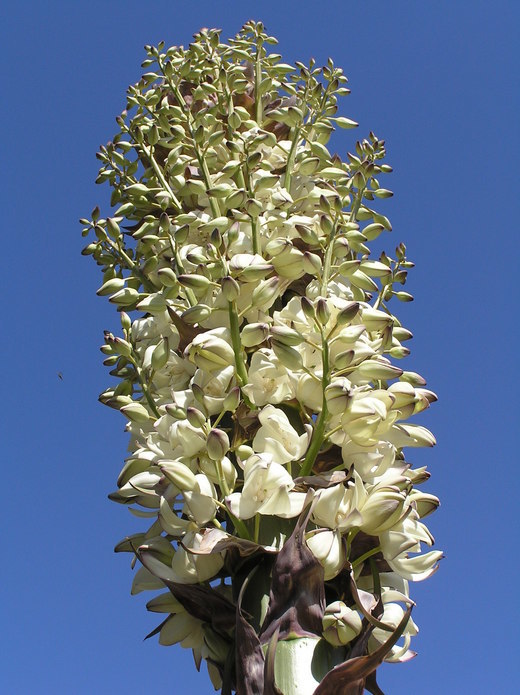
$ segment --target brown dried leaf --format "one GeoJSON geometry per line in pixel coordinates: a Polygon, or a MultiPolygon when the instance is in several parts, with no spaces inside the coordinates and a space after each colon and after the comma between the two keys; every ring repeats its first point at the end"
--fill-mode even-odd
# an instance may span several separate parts
{"type": "Polygon", "coordinates": [[[235,625],[235,606],[227,599],[215,590],[215,589],[203,586],[182,584],[163,579],[164,583],[173,595],[192,616],[204,622],[208,623],[218,632],[224,632],[233,629],[235,625]]]}
{"type": "Polygon", "coordinates": [[[362,695],[366,680],[378,667],[403,633],[411,614],[412,605],[407,610],[398,626],[388,640],[370,655],[354,657],[337,666],[326,675],[312,695],[362,695]]]}
{"type": "Polygon", "coordinates": [[[182,353],[195,337],[197,335],[204,331],[204,329],[186,323],[179,314],[177,314],[173,308],[168,306],[167,310],[171,320],[177,329],[180,337],[178,351],[182,353]]]}
{"type": "Polygon", "coordinates": [[[280,639],[294,637],[313,636],[322,635],[322,619],[325,607],[324,582],[324,570],[305,543],[304,534],[312,509],[313,491],[309,491],[306,502],[293,532],[276,557],[273,565],[269,606],[259,637],[263,643],[267,642],[278,628],[280,639]]]}
{"type": "Polygon", "coordinates": [[[237,603],[236,610],[235,652],[236,668],[236,695],[256,695],[264,692],[264,656],[258,635],[252,626],[244,617],[241,609],[242,599],[250,578],[255,571],[256,567],[247,577],[241,588],[237,603]]]}

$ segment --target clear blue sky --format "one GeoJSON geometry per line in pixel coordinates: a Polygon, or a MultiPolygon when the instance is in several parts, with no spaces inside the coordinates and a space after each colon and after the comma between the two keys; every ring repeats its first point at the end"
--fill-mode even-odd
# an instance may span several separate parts
{"type": "Polygon", "coordinates": [[[439,495],[443,504],[429,524],[447,556],[436,576],[412,589],[418,604],[414,617],[422,630],[414,645],[420,655],[408,665],[384,667],[379,678],[385,693],[512,693],[517,663],[518,613],[518,416],[518,242],[519,4],[513,1],[437,0],[293,2],[137,1],[6,2],[1,16],[2,84],[1,190],[4,317],[3,361],[2,629],[0,691],[9,695],[143,693],[211,693],[207,675],[195,673],[190,652],[141,641],[157,620],[144,610],[144,598],[129,596],[131,576],[127,555],[113,555],[112,546],[134,527],[128,511],[108,501],[124,456],[123,418],[97,403],[97,395],[109,382],[98,350],[104,328],[116,328],[115,312],[94,293],[100,282],[95,264],[79,255],[82,243],[77,220],[106,199],[106,191],[94,185],[97,147],[112,137],[127,85],[138,80],[145,43],[186,44],[201,26],[222,27],[225,38],[234,35],[248,18],[262,19],[287,62],[314,56],[321,65],[330,54],[349,76],[352,95],[342,101],[342,114],[359,121],[361,129],[336,134],[333,149],[344,154],[355,138],[372,130],[387,141],[388,159],[396,171],[387,181],[396,196],[385,204],[395,230],[386,238],[390,251],[402,240],[417,265],[408,284],[417,301],[400,307],[405,325],[415,333],[408,367],[423,374],[441,399],[422,419],[439,438],[435,449],[413,454],[413,460],[433,472],[429,490],[439,495]]]}

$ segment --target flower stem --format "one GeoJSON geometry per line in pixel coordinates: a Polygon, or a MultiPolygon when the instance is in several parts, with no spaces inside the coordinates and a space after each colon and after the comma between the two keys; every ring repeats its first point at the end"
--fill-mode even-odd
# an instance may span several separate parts
{"type": "Polygon", "coordinates": [[[323,391],[322,402],[322,409],[316,423],[312,436],[311,442],[300,471],[300,476],[306,476],[310,474],[324,439],[326,421],[328,414],[325,392],[330,380],[329,369],[329,346],[322,333],[322,354],[323,370],[322,387],[323,391]]]}
{"type": "Polygon", "coordinates": [[[238,318],[235,302],[231,300],[228,304],[228,309],[232,344],[235,355],[235,365],[237,378],[240,386],[244,386],[248,381],[248,377],[245,363],[242,357],[242,347],[240,339],[240,334],[238,318]]]}

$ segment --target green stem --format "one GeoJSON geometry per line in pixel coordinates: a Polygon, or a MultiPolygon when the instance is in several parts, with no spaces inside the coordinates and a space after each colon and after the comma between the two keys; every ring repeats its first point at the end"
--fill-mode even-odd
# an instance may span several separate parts
{"type": "Polygon", "coordinates": [[[258,224],[258,218],[251,218],[252,239],[253,245],[253,253],[258,255],[260,247],[259,245],[258,224]]]}
{"type": "Polygon", "coordinates": [[[160,416],[155,403],[151,395],[147,385],[144,378],[142,370],[133,356],[130,356],[130,360],[134,366],[136,371],[137,376],[143,393],[154,415],[159,419],[160,416]]]}
{"type": "Polygon", "coordinates": [[[322,357],[323,371],[322,386],[323,390],[322,403],[322,409],[313,431],[311,442],[300,471],[300,476],[306,476],[310,474],[322,444],[324,440],[325,428],[328,412],[325,392],[330,380],[329,367],[329,346],[322,333],[322,357]]]}
{"type": "Polygon", "coordinates": [[[237,378],[240,386],[244,386],[248,381],[248,377],[246,367],[242,355],[242,346],[241,344],[238,317],[234,300],[233,301],[228,302],[228,309],[232,344],[235,355],[235,365],[237,378]]]}
{"type": "Polygon", "coordinates": [[[329,237],[324,262],[322,277],[321,290],[322,296],[326,297],[327,292],[327,288],[329,280],[332,261],[333,251],[333,244],[337,229],[337,219],[336,219],[329,237]]]}
{"type": "Polygon", "coordinates": [[[284,186],[288,192],[290,192],[291,178],[292,174],[291,170],[294,163],[296,152],[297,145],[300,135],[301,130],[301,126],[297,126],[295,129],[291,146],[287,162],[285,177],[284,186]]]}
{"type": "Polygon", "coordinates": [[[219,482],[223,492],[224,492],[224,497],[228,495],[230,491],[225,478],[222,467],[222,461],[218,460],[220,461],[216,461],[216,465],[219,482]]]}
{"type": "Polygon", "coordinates": [[[261,50],[262,42],[260,37],[257,42],[256,50],[255,73],[255,84],[254,88],[255,94],[255,109],[256,121],[260,127],[263,119],[263,111],[261,95],[259,93],[259,89],[262,75],[261,66],[261,50]]]}
{"type": "Polygon", "coordinates": [[[381,546],[378,546],[370,550],[365,553],[352,562],[352,567],[353,569],[357,567],[363,563],[368,559],[381,551],[381,546]]]}
{"type": "Polygon", "coordinates": [[[161,184],[171,198],[173,203],[179,211],[182,211],[182,206],[165,177],[161,169],[157,163],[153,155],[151,146],[149,149],[144,143],[139,145],[143,150],[146,156],[147,156],[151,163],[155,173],[161,184]]]}

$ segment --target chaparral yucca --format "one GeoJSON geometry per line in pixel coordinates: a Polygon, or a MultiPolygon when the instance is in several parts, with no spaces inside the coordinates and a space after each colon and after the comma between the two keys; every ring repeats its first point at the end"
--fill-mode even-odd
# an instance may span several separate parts
{"type": "Polygon", "coordinates": [[[165,615],[155,633],[163,646],[178,643],[193,650],[197,669],[205,658],[215,689],[247,695],[262,693],[381,693],[374,674],[381,661],[404,662],[414,655],[409,645],[416,632],[408,583],[425,579],[437,569],[441,551],[421,552],[434,541],[422,519],[438,507],[438,498],[417,488],[430,477],[424,468],[413,469],[405,458],[405,448],[434,446],[434,436],[424,427],[406,422],[437,399],[420,376],[395,364],[410,352],[405,344],[411,336],[388,307],[391,299],[412,300],[402,288],[412,265],[401,243],[393,254],[371,258],[370,243],[391,226],[375,203],[393,194],[379,182],[392,168],[384,162],[385,142],[371,133],[342,158],[326,147],[333,129],[357,127],[351,119],[336,115],[338,98],[349,93],[346,76],[333,62],[287,65],[266,47],[276,43],[260,23],[248,22],[234,40],[222,44],[219,31],[202,29],[189,47],[146,46],[145,75],[127,91],[127,109],[117,120],[120,130],[98,155],[102,165],[97,181],[111,184],[113,214],[103,219],[96,207],[83,232],[93,237],[82,253],[92,256],[104,273],[99,295],[107,295],[121,314],[122,338],[107,332],[102,350],[117,382],[101,395],[101,401],[126,416],[130,452],[110,499],[128,506],[145,527],[117,544],[116,551],[131,553],[138,566],[131,591],[163,590],[148,602],[148,610],[165,615]]]}

